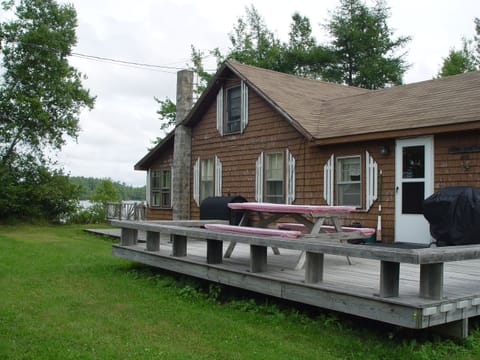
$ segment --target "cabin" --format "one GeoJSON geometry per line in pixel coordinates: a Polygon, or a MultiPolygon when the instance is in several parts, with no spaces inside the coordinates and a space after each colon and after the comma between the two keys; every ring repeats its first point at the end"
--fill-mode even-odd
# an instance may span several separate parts
{"type": "MultiPolygon", "coordinates": [[[[369,90],[298,77],[227,60],[220,68],[206,90],[178,125],[188,130],[192,148],[187,148],[190,167],[183,174],[189,180],[188,195],[188,219],[200,219],[200,203],[208,197],[241,195],[249,201],[290,204],[355,206],[357,210],[343,220],[345,225],[359,224],[363,227],[378,228],[380,205],[382,242],[430,243],[429,226],[422,213],[422,201],[438,190],[448,186],[464,185],[480,187],[480,71],[378,90],[369,90]]],[[[176,132],[172,132],[135,165],[135,169],[147,172],[147,220],[172,220],[175,203],[173,189],[176,180],[172,178],[176,132]]]]}

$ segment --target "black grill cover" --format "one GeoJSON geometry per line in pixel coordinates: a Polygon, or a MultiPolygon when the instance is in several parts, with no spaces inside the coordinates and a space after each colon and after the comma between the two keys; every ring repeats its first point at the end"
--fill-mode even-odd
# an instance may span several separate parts
{"type": "Polygon", "coordinates": [[[242,217],[243,212],[239,211],[233,211],[228,207],[228,203],[240,203],[248,201],[244,197],[240,196],[226,196],[222,197],[209,197],[203,200],[200,206],[200,220],[228,220],[231,225],[238,225],[242,217]]]}
{"type": "Polygon", "coordinates": [[[430,232],[433,238],[437,239],[437,245],[442,246],[476,244],[480,243],[480,189],[460,186],[462,187],[447,187],[435,193],[425,200],[423,204],[425,218],[430,222],[430,232]]]}

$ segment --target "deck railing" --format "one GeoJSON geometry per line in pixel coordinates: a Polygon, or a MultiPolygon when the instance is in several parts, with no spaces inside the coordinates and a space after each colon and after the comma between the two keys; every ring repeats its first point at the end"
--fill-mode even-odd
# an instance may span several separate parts
{"type": "Polygon", "coordinates": [[[106,209],[106,220],[115,220],[113,219],[122,220],[145,220],[145,211],[146,207],[144,202],[107,202],[106,209]]]}

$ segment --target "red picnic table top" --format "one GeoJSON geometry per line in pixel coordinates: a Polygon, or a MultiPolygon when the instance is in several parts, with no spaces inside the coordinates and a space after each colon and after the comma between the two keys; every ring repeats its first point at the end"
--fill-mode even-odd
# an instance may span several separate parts
{"type": "Polygon", "coordinates": [[[267,212],[276,213],[286,213],[309,214],[334,213],[345,213],[352,212],[356,210],[356,208],[352,206],[344,206],[310,205],[292,205],[284,204],[268,203],[246,202],[241,203],[229,203],[228,205],[231,209],[242,210],[247,210],[267,212]]]}

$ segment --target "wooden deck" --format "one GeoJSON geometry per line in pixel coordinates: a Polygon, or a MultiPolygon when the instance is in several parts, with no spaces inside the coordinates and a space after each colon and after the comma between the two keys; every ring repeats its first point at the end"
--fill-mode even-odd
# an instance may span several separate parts
{"type": "MultiPolygon", "coordinates": [[[[473,260],[449,262],[444,263],[444,280],[443,297],[439,300],[432,300],[419,296],[419,265],[401,263],[400,270],[399,297],[379,297],[380,269],[380,261],[360,258],[352,258],[353,265],[349,265],[345,257],[325,254],[323,281],[315,284],[305,284],[305,270],[294,270],[300,254],[297,250],[281,249],[281,255],[275,255],[268,249],[268,265],[266,271],[254,273],[250,271],[250,246],[246,244],[238,244],[230,258],[224,258],[222,264],[206,264],[207,250],[206,242],[189,239],[186,256],[172,256],[172,245],[169,241],[169,236],[161,235],[160,251],[147,251],[144,243],[132,244],[128,246],[113,245],[113,255],[171,271],[264,294],[380,321],[408,328],[419,329],[435,327],[453,336],[464,337],[468,334],[468,318],[480,315],[480,260],[473,260]]],[[[223,241],[224,249],[229,245],[228,241],[223,241]]]]}

